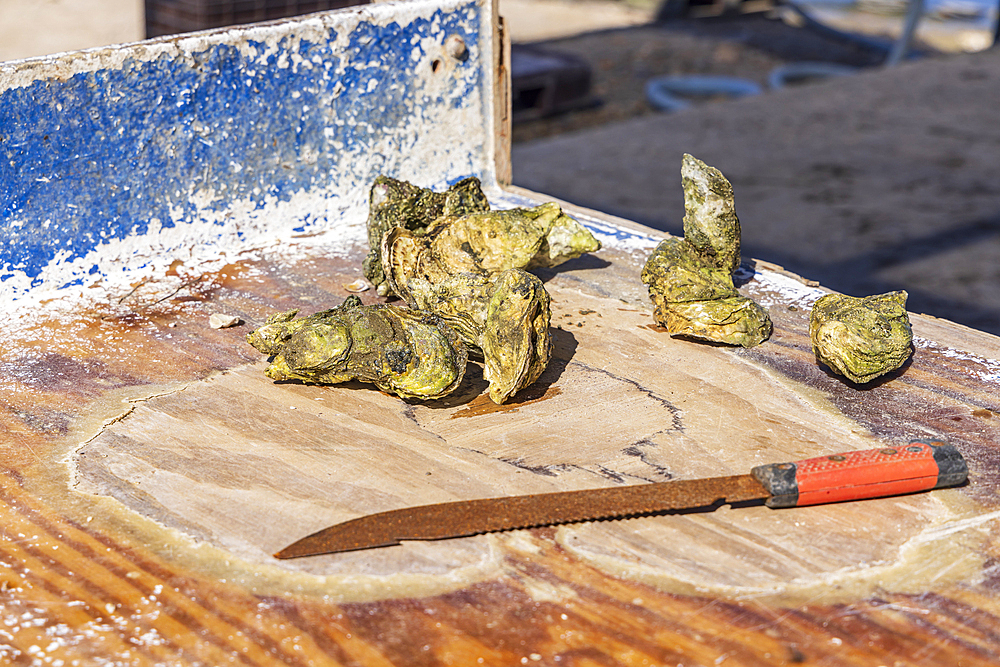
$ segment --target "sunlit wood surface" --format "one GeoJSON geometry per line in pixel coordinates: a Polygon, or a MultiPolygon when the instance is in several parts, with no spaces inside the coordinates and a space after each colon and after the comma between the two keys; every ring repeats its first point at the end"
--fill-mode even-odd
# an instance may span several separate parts
{"type": "Polygon", "coordinates": [[[170,299],[153,303],[142,285],[121,297],[131,314],[113,317],[88,309],[70,325],[42,322],[26,340],[2,347],[0,413],[4,474],[0,475],[0,659],[13,664],[248,665],[990,665],[1000,652],[996,567],[1000,346],[996,338],[931,318],[913,316],[917,347],[910,365],[870,388],[851,387],[816,364],[807,337],[808,301],[774,285],[805,285],[765,263],[741,289],[766,304],[776,325],[771,341],[746,352],[671,338],[654,324],[638,278],[642,257],[612,247],[542,275],[553,298],[554,360],[539,382],[502,407],[489,402],[480,368],[472,366],[458,394],[437,402],[405,401],[357,383],[334,387],[272,382],[263,376],[264,360],[243,341],[246,333],[274,312],[298,306],[306,313],[339,304],[360,272],[361,249],[348,256],[231,265],[219,274],[159,276],[181,287],[170,299]],[[269,554],[315,529],[361,514],[428,502],[740,473],[760,464],[929,437],[946,438],[960,447],[972,470],[967,487],[905,497],[782,511],[756,507],[539,529],[281,562],[269,554]],[[207,324],[214,311],[238,315],[246,324],[216,331],[207,324]]]}

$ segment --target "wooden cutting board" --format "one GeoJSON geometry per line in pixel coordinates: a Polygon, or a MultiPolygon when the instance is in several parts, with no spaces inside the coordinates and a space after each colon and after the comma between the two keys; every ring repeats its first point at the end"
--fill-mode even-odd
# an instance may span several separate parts
{"type": "Polygon", "coordinates": [[[124,297],[136,304],[125,318],[85,311],[72,325],[40,325],[4,358],[5,410],[0,413],[7,470],[0,489],[3,625],[0,655],[16,663],[123,655],[123,664],[543,664],[547,665],[738,664],[989,664],[1000,647],[994,573],[1000,503],[995,496],[1000,402],[1000,343],[991,336],[922,316],[913,316],[917,352],[907,367],[869,388],[850,386],[815,363],[807,336],[808,308],[823,291],[764,263],[744,272],[741,290],[767,306],[776,326],[771,341],[748,351],[671,338],[653,323],[638,277],[643,253],[612,247],[543,275],[553,300],[554,360],[540,380],[502,407],[489,402],[479,366],[472,365],[458,393],[438,402],[405,401],[356,382],[333,387],[273,382],[262,375],[264,361],[242,338],[271,313],[299,305],[307,313],[339,303],[357,275],[361,254],[235,265],[195,282],[160,304],[143,301],[143,287],[124,297]],[[521,531],[281,562],[268,555],[296,538],[343,519],[412,504],[738,473],[754,466],[930,436],[950,439],[971,464],[967,487],[905,497],[781,511],[752,507],[521,531]],[[216,331],[207,324],[212,311],[239,315],[245,325],[216,331]]]}

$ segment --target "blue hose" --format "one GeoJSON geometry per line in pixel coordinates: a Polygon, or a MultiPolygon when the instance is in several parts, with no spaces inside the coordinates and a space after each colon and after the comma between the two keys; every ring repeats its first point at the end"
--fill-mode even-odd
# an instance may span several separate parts
{"type": "MultiPolygon", "coordinates": [[[[738,97],[761,94],[762,88],[750,80],[720,76],[689,75],[656,77],[647,81],[645,92],[649,104],[657,110],[672,112],[689,108],[693,105],[689,98],[716,96],[738,97]]],[[[791,1],[786,4],[801,16],[808,26],[825,34],[887,51],[885,66],[897,65],[910,50],[916,28],[923,13],[925,0],[910,0],[902,36],[890,47],[865,37],[835,30],[818,22],[791,1]]],[[[776,68],[769,74],[769,87],[773,89],[781,88],[788,83],[803,79],[845,75],[855,73],[857,68],[831,63],[811,62],[789,63],[776,68]]],[[[1000,40],[1000,19],[998,19],[997,35],[1000,40]]]]}
{"type": "Polygon", "coordinates": [[[687,98],[723,95],[729,97],[738,97],[761,94],[762,89],[757,83],[744,79],[720,76],[685,75],[656,77],[647,81],[645,88],[647,100],[652,107],[658,110],[671,112],[683,110],[692,106],[692,102],[687,98]]]}
{"type": "Polygon", "coordinates": [[[847,75],[856,73],[858,69],[850,66],[824,62],[797,62],[773,68],[769,74],[768,81],[769,88],[774,89],[782,88],[787,84],[808,79],[847,75]]]}

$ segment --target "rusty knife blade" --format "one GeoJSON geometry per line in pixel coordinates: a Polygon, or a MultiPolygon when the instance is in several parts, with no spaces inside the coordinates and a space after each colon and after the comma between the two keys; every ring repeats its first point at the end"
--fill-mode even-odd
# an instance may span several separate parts
{"type": "Polygon", "coordinates": [[[396,545],[405,540],[432,540],[470,536],[482,533],[595,520],[629,517],[683,509],[694,509],[770,498],[768,490],[750,474],[686,480],[617,487],[450,502],[399,509],[368,515],[329,527],[301,539],[275,554],[276,558],[285,559],[396,545]]]}
{"type": "Polygon", "coordinates": [[[960,452],[952,445],[937,440],[915,439],[906,444],[817,457],[793,462],[767,464],[753,468],[750,474],[629,486],[453,502],[388,511],[355,519],[314,533],[275,554],[276,558],[291,558],[394,545],[403,540],[430,540],[468,536],[480,533],[651,514],[673,510],[707,508],[726,503],[730,505],[764,499],[769,507],[782,508],[867,499],[920,492],[963,484],[967,481],[968,467],[960,452]]]}

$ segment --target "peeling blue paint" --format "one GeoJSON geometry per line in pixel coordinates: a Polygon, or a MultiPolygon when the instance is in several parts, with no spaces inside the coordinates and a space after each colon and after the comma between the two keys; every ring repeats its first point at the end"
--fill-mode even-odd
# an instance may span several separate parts
{"type": "MultiPolygon", "coordinates": [[[[235,200],[259,208],[302,191],[337,187],[337,179],[348,173],[369,183],[381,171],[391,172],[405,160],[412,134],[402,130],[441,108],[456,109],[484,103],[474,92],[492,84],[483,80],[482,63],[474,58],[456,63],[446,90],[426,85],[428,61],[419,41],[432,36],[437,44],[455,33],[474,51],[480,44],[481,10],[475,1],[402,24],[362,22],[351,30],[345,46],[336,46],[337,30],[330,26],[325,38],[314,42],[283,37],[276,49],[260,42],[209,43],[202,52],[126,60],[122,67],[80,73],[63,80],[47,77],[0,93],[0,283],[19,273],[35,280],[47,266],[84,257],[106,241],[144,234],[155,224],[166,228],[201,217],[206,210],[225,211],[235,200]],[[376,144],[384,152],[359,167],[356,157],[376,144]]],[[[325,211],[299,219],[296,232],[322,222],[325,211]]],[[[442,174],[451,181],[468,174],[442,174]]]]}

